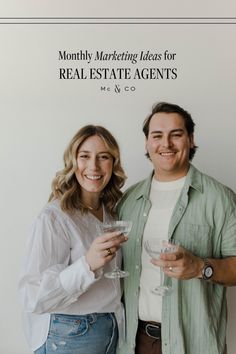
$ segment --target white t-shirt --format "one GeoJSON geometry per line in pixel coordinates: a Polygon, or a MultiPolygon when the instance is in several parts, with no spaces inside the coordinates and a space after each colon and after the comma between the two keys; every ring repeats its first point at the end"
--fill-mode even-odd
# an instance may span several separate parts
{"type": "MultiPolygon", "coordinates": [[[[152,204],[148,217],[143,236],[143,243],[150,238],[159,238],[164,240],[168,240],[168,229],[171,216],[185,181],[186,177],[170,182],[159,182],[153,177],[150,193],[150,200],[152,204]]],[[[143,246],[142,253],[142,268],[140,280],[139,307],[139,318],[144,321],[150,321],[161,322],[162,304],[162,297],[151,292],[151,289],[160,284],[160,268],[154,265],[150,262],[151,258],[147,253],[143,246]]]]}

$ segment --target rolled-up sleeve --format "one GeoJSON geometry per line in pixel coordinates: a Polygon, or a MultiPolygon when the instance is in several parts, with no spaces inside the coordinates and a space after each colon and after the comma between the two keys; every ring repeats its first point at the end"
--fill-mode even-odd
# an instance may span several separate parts
{"type": "Polygon", "coordinates": [[[225,208],[225,215],[224,222],[221,233],[222,233],[222,255],[223,257],[232,256],[232,255],[236,256],[236,204],[235,193],[229,190],[228,191],[228,196],[229,196],[225,202],[226,207],[225,208]]]}
{"type": "Polygon", "coordinates": [[[90,269],[83,255],[77,259],[74,263],[70,264],[70,239],[66,232],[64,224],[54,216],[43,212],[35,221],[32,226],[30,231],[24,263],[20,277],[19,286],[20,299],[26,312],[41,313],[51,312],[56,308],[63,308],[68,306],[77,300],[91,285],[99,279],[90,269]]]}

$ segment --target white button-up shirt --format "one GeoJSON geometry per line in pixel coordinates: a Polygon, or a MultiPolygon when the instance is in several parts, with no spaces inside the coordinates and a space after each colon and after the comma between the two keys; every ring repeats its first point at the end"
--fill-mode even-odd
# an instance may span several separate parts
{"type": "MultiPolygon", "coordinates": [[[[57,200],[47,204],[33,223],[27,245],[27,250],[19,284],[20,299],[24,307],[23,322],[27,340],[31,349],[35,351],[45,342],[47,338],[51,313],[56,313],[76,315],[80,315],[97,312],[115,312],[120,330],[122,321],[122,308],[120,300],[121,294],[119,280],[106,279],[102,274],[114,267],[114,261],[108,264],[101,270],[95,273],[90,270],[85,258],[85,255],[94,239],[99,235],[98,227],[101,223],[92,213],[82,214],[78,211],[71,215],[64,213],[61,209],[57,200]]],[[[103,221],[108,222],[112,219],[103,206],[103,221]]],[[[118,260],[119,265],[122,258],[119,251],[118,260]]]]}

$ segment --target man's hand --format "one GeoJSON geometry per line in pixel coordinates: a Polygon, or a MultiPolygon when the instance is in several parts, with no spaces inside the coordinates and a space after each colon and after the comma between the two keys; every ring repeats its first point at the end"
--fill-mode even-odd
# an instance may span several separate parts
{"type": "Polygon", "coordinates": [[[173,253],[162,253],[159,260],[152,259],[151,261],[153,264],[163,268],[164,273],[169,277],[172,277],[178,279],[183,279],[185,280],[195,278],[201,278],[201,273],[204,263],[201,258],[194,255],[190,252],[184,248],[178,245],[178,250],[173,253]]]}

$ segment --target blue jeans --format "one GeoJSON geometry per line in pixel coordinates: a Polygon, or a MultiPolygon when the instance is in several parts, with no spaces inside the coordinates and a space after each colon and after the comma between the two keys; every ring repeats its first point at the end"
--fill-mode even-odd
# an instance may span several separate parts
{"type": "Polygon", "coordinates": [[[118,338],[118,330],[116,320],[113,313],[94,313],[86,315],[74,315],[52,314],[51,317],[48,336],[46,342],[38,349],[33,353],[38,354],[115,354],[118,338]]]}

